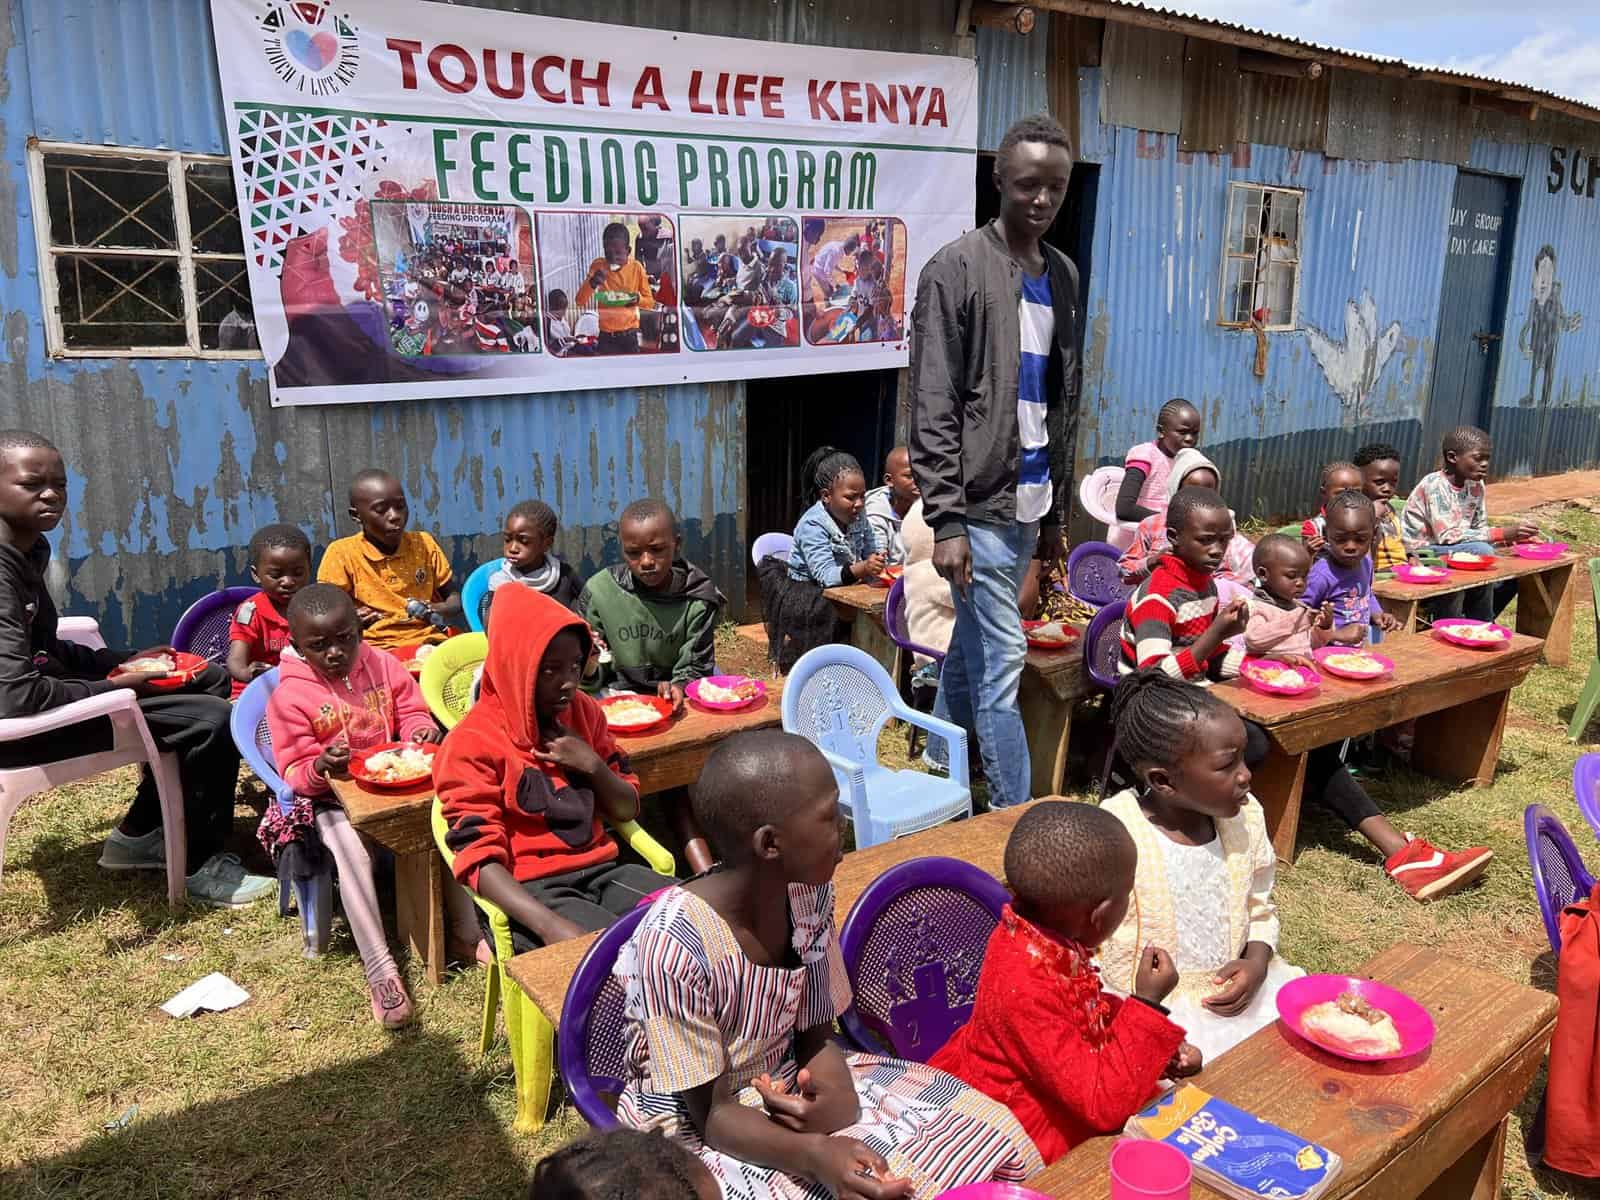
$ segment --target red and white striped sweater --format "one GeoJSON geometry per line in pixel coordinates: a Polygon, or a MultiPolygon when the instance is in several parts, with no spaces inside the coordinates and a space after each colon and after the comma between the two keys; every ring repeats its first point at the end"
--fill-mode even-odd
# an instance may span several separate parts
{"type": "Polygon", "coordinates": [[[1189,648],[1214,622],[1219,604],[1217,589],[1210,572],[1196,571],[1174,554],[1168,553],[1161,558],[1150,576],[1129,596],[1121,633],[1120,675],[1156,665],[1171,675],[1192,681],[1217,680],[1237,675],[1245,653],[1222,642],[1205,662],[1197,661],[1189,648]]]}

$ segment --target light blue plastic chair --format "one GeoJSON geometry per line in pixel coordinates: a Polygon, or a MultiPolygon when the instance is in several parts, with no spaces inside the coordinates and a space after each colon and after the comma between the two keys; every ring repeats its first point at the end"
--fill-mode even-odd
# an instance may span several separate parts
{"type": "Polygon", "coordinates": [[[477,567],[468,577],[463,587],[461,597],[463,610],[470,629],[475,632],[485,632],[489,599],[491,595],[488,584],[490,575],[503,564],[504,559],[493,559],[477,567]]]}
{"type": "Polygon", "coordinates": [[[752,546],[751,550],[752,564],[759,567],[764,558],[771,556],[787,561],[793,549],[793,536],[782,532],[769,532],[758,536],[752,546]]]}
{"type": "Polygon", "coordinates": [[[792,668],[782,694],[783,729],[804,737],[822,750],[838,782],[841,803],[854,823],[857,849],[875,845],[972,814],[965,733],[959,727],[913,709],[901,699],[888,672],[866,652],[848,645],[827,645],[808,651],[792,668]],[[892,717],[948,739],[951,776],[947,778],[912,770],[892,770],[878,763],[878,736],[892,717]]]}
{"type": "MultiPolygon", "coordinates": [[[[272,754],[271,734],[266,718],[267,702],[279,683],[279,670],[275,667],[252,681],[234,703],[230,717],[230,733],[243,760],[273,794],[273,800],[285,814],[293,808],[295,793],[277,772],[272,754]]],[[[286,861],[279,866],[279,914],[286,917],[289,912],[289,895],[292,889],[302,925],[304,955],[310,959],[325,952],[329,939],[333,905],[331,861],[311,879],[293,878],[286,861]]]]}

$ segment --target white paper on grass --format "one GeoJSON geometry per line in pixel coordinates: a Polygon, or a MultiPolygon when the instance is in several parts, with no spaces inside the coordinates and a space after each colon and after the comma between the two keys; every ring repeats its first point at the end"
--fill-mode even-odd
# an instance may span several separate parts
{"type": "Polygon", "coordinates": [[[214,972],[188,986],[161,1006],[162,1010],[175,1019],[187,1018],[200,1011],[222,1012],[238,1006],[249,999],[249,993],[223,974],[214,972]]]}

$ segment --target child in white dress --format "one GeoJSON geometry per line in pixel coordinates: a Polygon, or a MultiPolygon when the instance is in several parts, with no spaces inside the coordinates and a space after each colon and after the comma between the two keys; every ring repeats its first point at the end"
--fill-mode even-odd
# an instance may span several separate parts
{"type": "Polygon", "coordinates": [[[1250,772],[1244,761],[1245,725],[1227,704],[1207,691],[1155,670],[1143,670],[1121,680],[1112,704],[1118,752],[1133,768],[1138,784],[1105,801],[1104,807],[1125,824],[1139,849],[1134,896],[1122,925],[1100,948],[1099,957],[1106,985],[1129,992],[1141,951],[1148,943],[1169,947],[1181,978],[1167,1002],[1172,1017],[1210,1065],[1217,1057],[1276,1018],[1275,995],[1283,983],[1304,973],[1276,957],[1279,923],[1271,894],[1275,873],[1275,856],[1260,804],[1249,792],[1250,772]]]}

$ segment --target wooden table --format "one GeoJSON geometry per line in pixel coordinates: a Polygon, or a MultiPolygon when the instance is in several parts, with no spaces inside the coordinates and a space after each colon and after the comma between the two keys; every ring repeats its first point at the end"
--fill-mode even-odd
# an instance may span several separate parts
{"type": "Polygon", "coordinates": [[[1267,696],[1236,680],[1216,685],[1216,692],[1243,716],[1263,726],[1271,736],[1268,756],[1253,772],[1252,790],[1262,804],[1278,857],[1287,862],[1293,858],[1308,751],[1417,718],[1412,764],[1418,770],[1451,781],[1485,787],[1493,780],[1511,689],[1521,682],[1540,655],[1541,641],[1518,633],[1503,650],[1481,650],[1450,645],[1429,634],[1394,633],[1373,649],[1396,662],[1394,674],[1377,682],[1346,681],[1324,673],[1320,690],[1306,697],[1267,696]]]}
{"type": "MultiPolygon", "coordinates": [[[[1339,1153],[1344,1167],[1326,1197],[1371,1200],[1496,1200],[1499,1194],[1509,1113],[1529,1088],[1551,1040],[1557,1005],[1554,997],[1424,948],[1401,944],[1379,954],[1356,972],[1402,989],[1427,1007],[1438,1028],[1435,1043],[1421,1060],[1395,1064],[1361,1064],[1337,1058],[1295,1038],[1276,1024],[1258,1032],[1193,1080],[1199,1087],[1339,1153]]],[[[1109,1196],[1108,1156],[1115,1139],[1106,1136],[1085,1142],[1026,1185],[1049,1196],[1096,1200],[1109,1196]]],[[[1194,1200],[1212,1200],[1222,1194],[1195,1180],[1194,1200]]]]}
{"type": "MultiPolygon", "coordinates": [[[[435,794],[431,786],[402,792],[372,792],[351,778],[330,781],[352,825],[395,854],[397,925],[401,939],[424,965],[428,980],[441,983],[445,957],[444,941],[443,864],[433,842],[430,818],[435,794]]],[[[781,721],[782,679],[766,680],[767,696],[762,706],[724,715],[687,707],[664,731],[618,740],[632,762],[644,796],[691,784],[696,778],[714,745],[737,732],[777,726],[781,721]]]]}
{"type": "Polygon", "coordinates": [[[826,589],[824,594],[833,604],[840,618],[850,624],[850,643],[875,658],[898,684],[901,678],[902,662],[899,648],[888,635],[884,621],[888,588],[869,584],[856,584],[826,589]]]}
{"type": "Polygon", "coordinates": [[[1028,649],[1017,699],[1027,738],[1031,765],[1031,793],[1036,796],[1056,795],[1063,791],[1073,706],[1076,701],[1089,695],[1092,689],[1083,660],[1081,636],[1065,649],[1050,651],[1028,649]]]}
{"type": "MultiPolygon", "coordinates": [[[[943,825],[846,855],[834,875],[836,921],[840,923],[863,890],[889,867],[912,858],[928,856],[950,856],[968,861],[998,878],[1002,875],[1004,848],[1013,826],[1028,806],[1019,805],[943,825]]],[[[581,960],[599,934],[590,934],[517,955],[509,965],[509,972],[553,1024],[559,1024],[567,987],[581,960]]]]}
{"type": "Polygon", "coordinates": [[[1406,631],[1415,630],[1419,606],[1430,599],[1511,578],[1518,581],[1516,632],[1544,640],[1543,660],[1551,666],[1565,666],[1569,662],[1575,599],[1578,589],[1571,580],[1581,556],[1569,553],[1548,561],[1526,560],[1507,553],[1496,557],[1494,569],[1482,571],[1449,571],[1449,578],[1434,584],[1409,584],[1390,576],[1378,578],[1373,588],[1384,610],[1398,619],[1406,631]]]}

